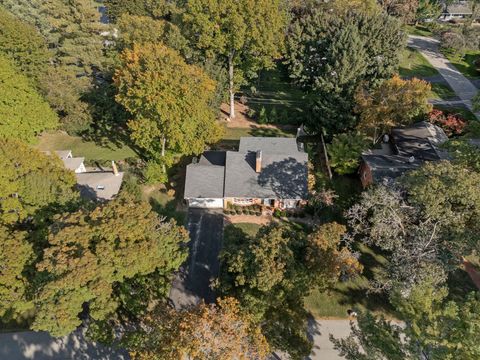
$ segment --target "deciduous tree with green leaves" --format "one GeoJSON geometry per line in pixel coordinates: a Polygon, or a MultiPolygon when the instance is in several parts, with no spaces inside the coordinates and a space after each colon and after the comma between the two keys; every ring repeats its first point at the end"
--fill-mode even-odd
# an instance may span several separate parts
{"type": "Polygon", "coordinates": [[[259,69],[272,67],[274,59],[280,56],[284,40],[287,17],[284,2],[279,0],[231,0],[227,1],[187,0],[185,4],[185,10],[182,16],[183,28],[192,45],[204,52],[204,58],[215,58],[225,64],[228,69],[229,76],[230,118],[235,118],[234,98],[239,86],[243,83],[245,78],[251,78],[259,69]]]}
{"type": "Polygon", "coordinates": [[[309,235],[293,230],[286,226],[269,226],[261,228],[255,237],[248,236],[236,227],[227,227],[225,235],[225,244],[221,254],[222,272],[220,278],[220,292],[226,296],[232,296],[238,299],[243,310],[254,316],[255,321],[262,325],[262,330],[272,348],[287,351],[292,358],[299,359],[310,354],[311,344],[306,337],[307,315],[303,303],[303,299],[313,287],[327,288],[336,282],[341,274],[352,275],[360,271],[361,267],[353,255],[345,248],[340,247],[341,239],[346,230],[344,226],[334,223],[329,223],[322,226],[309,235]]]}
{"type": "Polygon", "coordinates": [[[30,217],[43,217],[45,213],[49,214],[61,209],[70,202],[75,202],[78,198],[78,194],[74,189],[76,182],[74,173],[66,169],[60,159],[54,155],[49,156],[17,140],[0,139],[0,161],[2,168],[0,175],[0,223],[11,224],[23,221],[30,217]]]}
{"type": "Polygon", "coordinates": [[[368,141],[364,135],[360,133],[350,132],[348,133],[335,135],[331,143],[327,145],[328,153],[331,167],[335,169],[335,172],[341,175],[354,173],[357,169],[359,165],[362,152],[368,149],[368,141]]]}
{"type": "Polygon", "coordinates": [[[397,293],[392,296],[392,303],[403,324],[399,324],[371,314],[360,312],[357,324],[352,324],[352,334],[345,339],[336,339],[331,336],[334,345],[347,360],[393,360],[416,359],[446,360],[463,359],[476,359],[480,357],[480,301],[478,294],[470,293],[466,298],[459,301],[447,300],[448,290],[431,286],[427,281],[416,286],[408,296],[397,293]]]}
{"type": "Polygon", "coordinates": [[[60,215],[50,227],[48,233],[48,246],[43,253],[43,260],[37,264],[38,271],[42,273],[43,282],[35,299],[36,315],[32,328],[36,330],[44,330],[55,336],[66,335],[75,329],[81,322],[79,314],[87,303],[90,316],[95,320],[103,320],[115,313],[119,304],[113,293],[114,286],[140,275],[148,275],[159,269],[167,274],[165,281],[170,281],[170,276],[186,259],[186,249],[182,246],[188,239],[188,232],[182,227],[177,226],[174,221],[167,221],[153,212],[149,204],[135,201],[128,196],[118,198],[91,211],[85,210],[60,215]]]}
{"type": "Polygon", "coordinates": [[[54,129],[58,124],[58,117],[45,100],[40,96],[30,80],[24,75],[18,72],[11,61],[0,55],[0,97],[2,100],[0,103],[0,117],[2,120],[0,123],[0,138],[6,138],[17,139],[28,142],[32,142],[38,134],[47,129],[54,129]]]}
{"type": "Polygon", "coordinates": [[[162,44],[135,45],[130,49],[125,49],[121,56],[121,65],[117,70],[114,79],[118,89],[117,99],[134,117],[127,123],[131,133],[131,137],[135,144],[145,151],[145,157],[163,165],[164,169],[171,164],[171,160],[174,153],[187,154],[198,154],[204,150],[205,144],[215,142],[220,134],[220,128],[215,119],[215,114],[210,104],[214,96],[215,84],[200,68],[194,65],[188,65],[178,53],[162,44]]]}
{"type": "Polygon", "coordinates": [[[104,0],[103,2],[106,8],[109,21],[116,23],[124,15],[129,15],[147,17],[158,19],[167,17],[171,17],[172,14],[176,14],[180,10],[178,6],[179,1],[175,0],[104,0]]]}

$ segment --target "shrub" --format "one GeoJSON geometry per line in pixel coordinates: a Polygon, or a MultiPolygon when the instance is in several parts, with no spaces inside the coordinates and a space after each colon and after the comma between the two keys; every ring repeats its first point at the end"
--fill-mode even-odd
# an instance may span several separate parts
{"type": "Polygon", "coordinates": [[[446,50],[449,51],[455,51],[455,52],[463,54],[464,51],[466,47],[465,37],[461,34],[453,31],[446,31],[441,34],[441,47],[446,50]]]}
{"type": "Polygon", "coordinates": [[[256,211],[255,214],[256,216],[260,216],[263,214],[259,211],[256,211]]]}
{"type": "Polygon", "coordinates": [[[368,141],[364,135],[357,133],[350,132],[350,133],[341,134],[334,136],[333,141],[327,145],[328,154],[330,158],[330,164],[337,174],[342,175],[354,173],[359,165],[361,153],[368,148],[368,141]]]}
{"type": "Polygon", "coordinates": [[[441,127],[449,137],[453,136],[457,136],[463,134],[467,124],[465,120],[458,115],[444,112],[437,109],[433,109],[428,115],[428,121],[432,123],[441,127]]]}
{"type": "Polygon", "coordinates": [[[273,216],[278,218],[281,217],[281,211],[279,209],[275,209],[273,213],[273,216]]]}
{"type": "Polygon", "coordinates": [[[267,124],[269,121],[265,107],[262,106],[262,107],[258,115],[258,123],[261,124],[267,124]]]}
{"type": "Polygon", "coordinates": [[[152,161],[148,161],[143,171],[143,175],[147,184],[153,184],[164,183],[168,180],[167,175],[164,171],[163,169],[163,165],[159,163],[152,161]]]}
{"type": "Polygon", "coordinates": [[[279,122],[279,120],[276,108],[274,106],[270,112],[269,119],[268,119],[270,123],[275,123],[279,122]]]}

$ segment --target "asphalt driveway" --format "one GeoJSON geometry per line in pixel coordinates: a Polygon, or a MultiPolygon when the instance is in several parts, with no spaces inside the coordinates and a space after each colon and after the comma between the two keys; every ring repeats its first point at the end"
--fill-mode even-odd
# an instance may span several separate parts
{"type": "Polygon", "coordinates": [[[217,278],[219,271],[219,261],[218,256],[220,251],[223,238],[223,214],[221,210],[194,209],[190,209],[188,213],[187,227],[190,233],[189,256],[186,262],[181,268],[174,281],[170,293],[170,298],[176,308],[180,308],[196,304],[203,299],[206,303],[211,303],[215,301],[215,294],[211,286],[212,281],[217,278]]]}

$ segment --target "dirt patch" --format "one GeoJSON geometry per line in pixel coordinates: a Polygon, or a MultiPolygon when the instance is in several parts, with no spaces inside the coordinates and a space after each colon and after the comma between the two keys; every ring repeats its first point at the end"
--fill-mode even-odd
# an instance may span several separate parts
{"type": "Polygon", "coordinates": [[[227,224],[244,223],[252,223],[260,225],[267,225],[271,223],[272,221],[272,216],[266,215],[262,216],[248,215],[229,215],[224,217],[227,224]]]}
{"type": "Polygon", "coordinates": [[[236,115],[234,119],[230,120],[229,117],[229,105],[225,103],[221,103],[221,120],[225,123],[228,128],[288,128],[292,128],[292,126],[281,126],[269,124],[259,124],[255,120],[248,116],[249,107],[245,104],[235,101],[235,107],[236,115]]]}

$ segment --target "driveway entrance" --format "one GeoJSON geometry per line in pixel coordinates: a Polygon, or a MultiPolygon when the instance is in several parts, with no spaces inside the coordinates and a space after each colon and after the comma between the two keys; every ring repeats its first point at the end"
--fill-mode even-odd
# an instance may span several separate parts
{"type": "Polygon", "coordinates": [[[202,299],[207,303],[211,303],[215,301],[215,294],[211,287],[211,282],[218,277],[219,269],[219,255],[223,239],[223,215],[222,210],[192,209],[191,208],[188,213],[188,218],[187,227],[190,233],[189,252],[189,256],[186,262],[182,266],[173,283],[170,293],[170,298],[177,309],[196,304],[202,299]]]}

